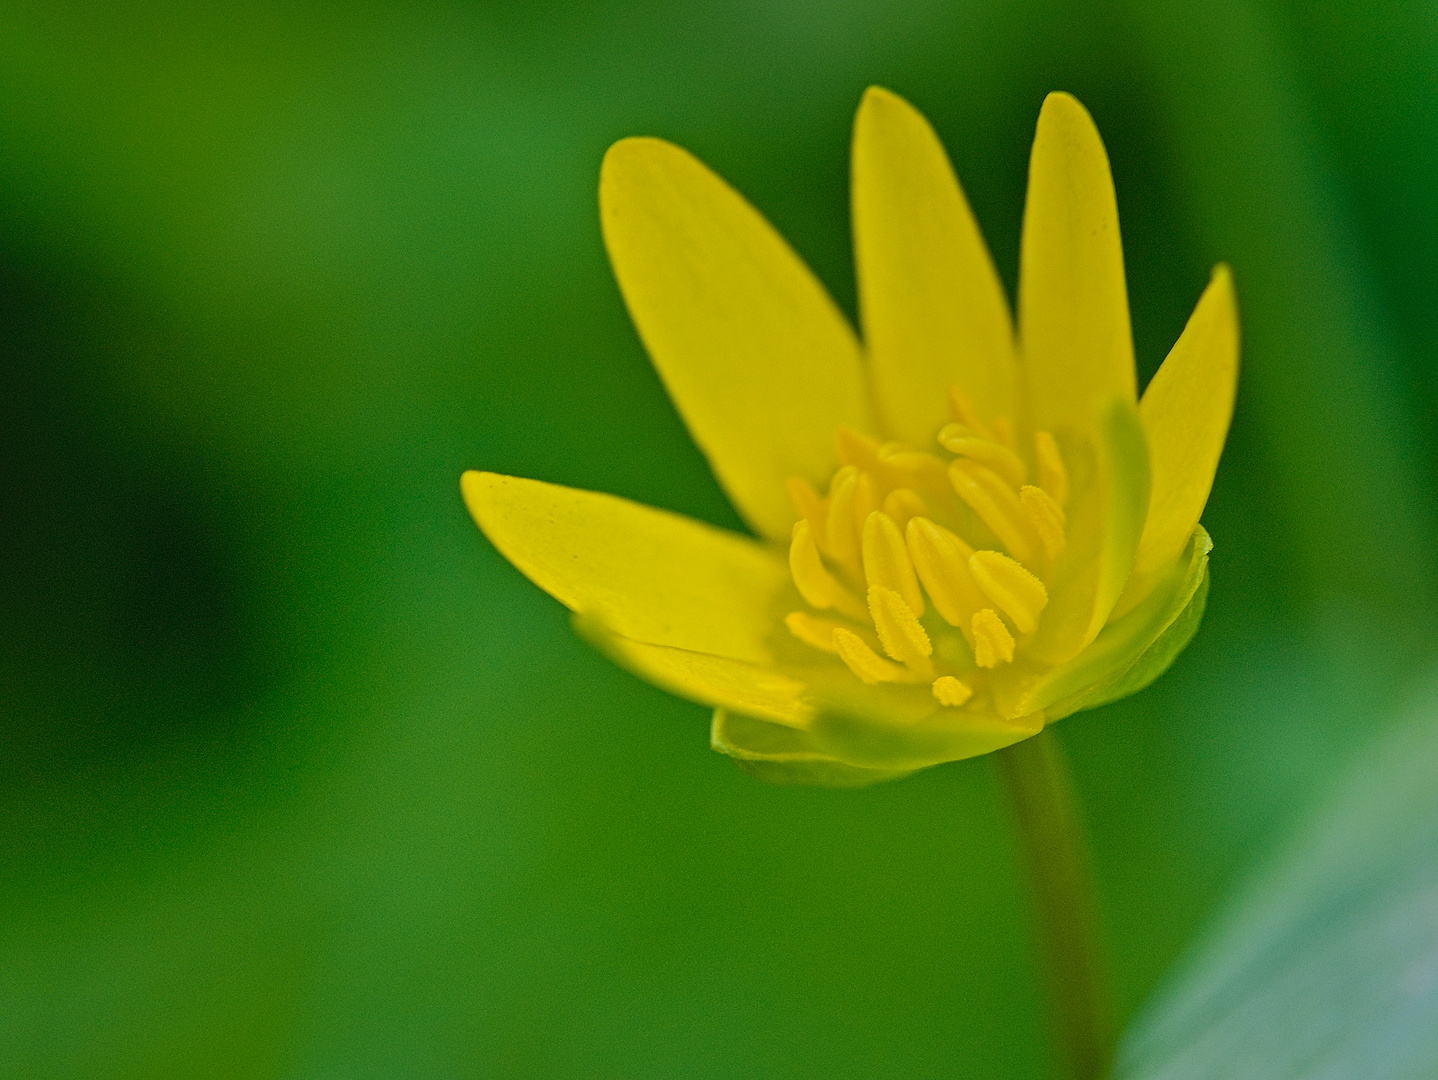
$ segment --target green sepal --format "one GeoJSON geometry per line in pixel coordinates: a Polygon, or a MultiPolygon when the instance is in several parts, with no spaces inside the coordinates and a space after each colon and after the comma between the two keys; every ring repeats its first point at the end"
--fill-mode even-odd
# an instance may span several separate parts
{"type": "Polygon", "coordinates": [[[1212,543],[1205,529],[1197,525],[1186,552],[1167,579],[1133,610],[1109,624],[1083,652],[1067,663],[1051,669],[1026,670],[1022,664],[1015,664],[995,680],[995,691],[1000,710],[1009,715],[1043,709],[1051,722],[1081,709],[1092,708],[1140,690],[1161,675],[1191,638],[1201,619],[1207,596],[1207,562],[1212,543]]]}
{"type": "Polygon", "coordinates": [[[711,748],[733,758],[739,767],[759,779],[775,785],[799,785],[838,788],[863,787],[908,775],[913,770],[868,768],[844,763],[823,752],[811,733],[716,708],[711,725],[711,748]]]}
{"type": "Polygon", "coordinates": [[[1079,711],[1098,707],[1134,694],[1144,689],[1164,673],[1189,643],[1200,625],[1206,606],[1210,580],[1206,562],[1200,582],[1184,609],[1152,645],[1128,668],[1092,686],[1082,693],[1051,706],[1050,713],[1054,720],[1079,711]]]}
{"type": "Polygon", "coordinates": [[[1015,719],[1005,719],[994,712],[938,707],[927,685],[899,688],[891,684],[881,687],[866,687],[818,703],[812,731],[820,747],[840,760],[868,768],[915,770],[941,763],[985,754],[1035,735],[1045,724],[1042,712],[1015,719]]]}

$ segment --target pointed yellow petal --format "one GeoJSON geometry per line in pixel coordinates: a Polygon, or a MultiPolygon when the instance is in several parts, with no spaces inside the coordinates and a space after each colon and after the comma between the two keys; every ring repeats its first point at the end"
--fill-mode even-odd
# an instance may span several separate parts
{"type": "Polygon", "coordinates": [[[1006,299],[989,254],[943,148],[927,121],[907,102],[888,91],[872,86],[864,95],[855,122],[852,150],[852,207],[858,281],[865,346],[870,359],[879,414],[889,435],[925,447],[947,418],[946,395],[950,384],[961,384],[985,420],[1013,412],[1016,377],[1012,327],[1006,299]]]}
{"type": "Polygon", "coordinates": [[[711,654],[637,641],[615,633],[593,617],[576,613],[570,618],[577,633],[616,664],[669,692],[709,707],[726,708],[788,726],[804,728],[812,721],[813,710],[807,699],[807,687],[803,680],[778,668],[711,654]]]}
{"type": "Polygon", "coordinates": [[[1174,348],[1148,386],[1138,409],[1149,445],[1152,477],[1152,495],[1131,582],[1123,601],[1130,606],[1142,599],[1157,577],[1166,571],[1183,552],[1206,504],[1233,411],[1239,360],[1239,329],[1237,308],[1231,274],[1226,266],[1218,267],[1174,348]]]}
{"type": "Polygon", "coordinates": [[[772,599],[789,585],[786,561],[755,541],[676,515],[611,496],[490,473],[466,472],[461,487],[470,512],[493,545],[528,578],[573,611],[594,616],[614,632],[633,639],[756,662],[768,661],[772,599]]]}
{"type": "Polygon", "coordinates": [[[634,323],[673,401],[736,507],[756,530],[773,539],[786,539],[795,515],[784,493],[784,481],[793,474],[820,483],[835,469],[834,431],[841,426],[873,429],[857,341],[836,305],[790,247],[741,196],[684,150],[654,138],[617,142],[605,156],[600,183],[601,222],[611,262],[634,323]]]}
{"type": "Polygon", "coordinates": [[[1033,427],[1043,429],[1088,428],[1096,416],[1096,406],[1112,397],[1136,401],[1136,379],[1116,203],[1107,155],[1090,115],[1070,94],[1053,93],[1044,101],[1033,147],[1022,236],[1019,305],[1020,340],[1033,427]]]}

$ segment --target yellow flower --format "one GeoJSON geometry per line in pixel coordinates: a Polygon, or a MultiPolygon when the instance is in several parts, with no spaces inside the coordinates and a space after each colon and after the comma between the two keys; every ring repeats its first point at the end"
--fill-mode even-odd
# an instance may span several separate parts
{"type": "Polygon", "coordinates": [[[618,663],[670,691],[715,709],[711,743],[761,776],[779,781],[858,785],[1001,748],[1038,732],[1046,722],[1139,690],[1161,672],[1195,632],[1206,599],[1208,535],[1199,524],[1231,416],[1239,355],[1236,304],[1228,269],[1218,267],[1181,336],[1139,403],[1115,200],[1106,153],[1088,112],[1068,94],[1051,94],[1042,107],[1033,148],[1022,239],[1017,333],[991,259],[942,147],[925,119],[897,95],[871,87],[857,112],[852,149],[852,206],[863,342],[789,246],[743,198],[683,149],[653,138],[624,139],[608,151],[600,176],[603,237],[630,313],[671,397],[756,540],[614,497],[488,473],[466,472],[461,485],[470,511],[493,544],[532,581],[571,609],[577,630],[618,663]]]}

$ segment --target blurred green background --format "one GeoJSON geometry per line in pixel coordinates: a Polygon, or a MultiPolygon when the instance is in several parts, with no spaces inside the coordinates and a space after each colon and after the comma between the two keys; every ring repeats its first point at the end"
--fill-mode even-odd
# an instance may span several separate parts
{"type": "Polygon", "coordinates": [[[464,515],[457,475],[474,466],[609,491],[738,527],[637,344],[603,256],[594,201],[599,157],[624,134],[659,134],[691,148],[766,212],[853,312],[846,197],[848,124],[865,85],[888,85],[924,109],[944,138],[1011,289],[1032,123],[1047,90],[1070,89],[1094,112],[1114,162],[1142,374],[1153,372],[1219,258],[1235,266],[1247,339],[1238,415],[1205,521],[1217,542],[1207,623],[1173,671],[1145,694],[1062,725],[1091,821],[1118,996],[1125,1015],[1140,1005],[1224,894],[1268,850],[1341,755],[1375,735],[1429,669],[1435,637],[1434,420],[1438,399],[1438,15],[1422,0],[812,3],[89,5],[13,0],[0,13],[0,945],[0,1075],[19,1077],[1040,1077],[1048,1060],[1019,883],[988,761],[961,762],[861,793],[766,788],[707,749],[707,715],[616,670],[572,637],[561,610],[502,561],[464,515]]]}

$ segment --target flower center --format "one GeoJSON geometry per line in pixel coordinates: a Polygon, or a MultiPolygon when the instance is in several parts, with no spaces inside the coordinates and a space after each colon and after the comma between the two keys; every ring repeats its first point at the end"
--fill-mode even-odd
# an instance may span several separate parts
{"type": "Polygon", "coordinates": [[[1065,543],[1068,473],[1054,438],[1046,431],[1035,432],[1031,447],[1021,447],[1006,417],[985,425],[957,386],[949,392],[953,421],[936,434],[943,454],[877,441],[847,428],[837,432],[841,463],[823,497],[802,478],[790,478],[787,490],[800,517],[793,529],[789,560],[794,584],[810,610],[789,613],[785,625],[801,642],[837,655],[864,683],[931,682],[933,695],[943,706],[960,707],[985,690],[989,671],[1014,660],[1036,633],[1049,596],[1047,583],[1065,543]]]}

